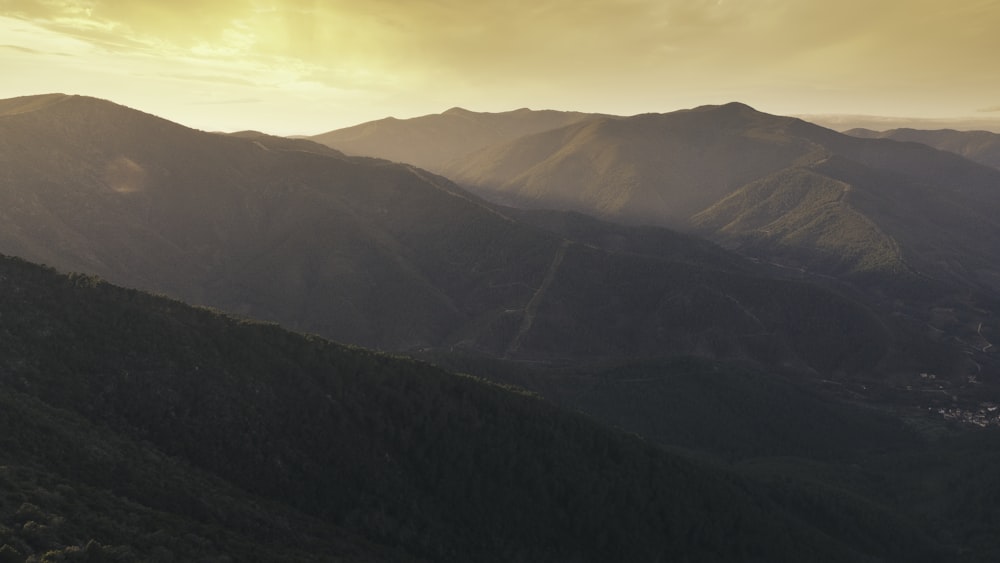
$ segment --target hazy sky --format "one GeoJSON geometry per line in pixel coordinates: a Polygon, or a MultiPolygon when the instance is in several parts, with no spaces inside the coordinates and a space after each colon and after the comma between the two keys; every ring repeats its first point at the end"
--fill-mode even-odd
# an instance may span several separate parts
{"type": "Polygon", "coordinates": [[[0,0],[0,98],[51,92],[85,94],[105,98],[199,128],[213,130],[258,129],[279,134],[316,133],[385,116],[410,117],[459,106],[478,111],[502,111],[521,107],[565,109],[623,114],[658,112],[736,100],[778,114],[839,113],[926,117],[1000,117],[1000,0],[177,0],[0,0]]]}

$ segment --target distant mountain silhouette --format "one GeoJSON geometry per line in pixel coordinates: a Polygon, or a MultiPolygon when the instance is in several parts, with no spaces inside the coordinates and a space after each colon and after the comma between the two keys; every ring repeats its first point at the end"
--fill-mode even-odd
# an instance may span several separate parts
{"type": "Polygon", "coordinates": [[[668,114],[647,114],[626,118],[602,118],[525,137],[486,149],[441,171],[453,179],[489,197],[519,205],[570,209],[617,220],[657,224],[684,225],[684,220],[727,195],[734,187],[787,166],[790,162],[809,157],[816,148],[812,143],[786,135],[785,131],[794,121],[774,119],[737,103],[668,114]]]}
{"type": "Polygon", "coordinates": [[[442,113],[407,119],[388,118],[308,137],[312,140],[352,155],[372,156],[413,165],[439,173],[450,162],[480,149],[527,135],[599,117],[594,114],[545,110],[537,111],[526,109],[497,113],[474,112],[456,107],[442,113]]]}
{"type": "Polygon", "coordinates": [[[985,131],[1000,132],[1000,118],[984,113],[978,117],[934,118],[877,116],[873,115],[831,114],[799,114],[795,116],[816,124],[838,131],[844,132],[851,129],[866,129],[878,131],[893,129],[910,129],[929,130],[950,129],[962,131],[985,131]]]}
{"type": "Polygon", "coordinates": [[[864,138],[880,138],[908,142],[917,142],[939,149],[955,153],[976,162],[995,168],[1000,168],[1000,134],[987,131],[958,131],[949,129],[935,130],[912,129],[906,128],[880,131],[858,128],[845,131],[847,135],[864,138]]]}
{"type": "Polygon", "coordinates": [[[562,359],[651,357],[681,353],[787,363],[817,370],[855,372],[873,367],[886,353],[891,337],[866,308],[842,296],[801,282],[772,279],[747,261],[707,244],[664,231],[658,235],[679,250],[671,254],[637,253],[609,246],[586,233],[605,229],[597,224],[571,237],[515,219],[442,178],[411,167],[365,158],[350,158],[308,141],[272,138],[251,132],[234,135],[207,134],[107,102],[83,97],[56,97],[4,102],[9,106],[32,109],[0,116],[0,157],[5,163],[0,193],[0,251],[66,269],[98,274],[117,283],[158,292],[346,342],[389,350],[460,349],[516,359],[562,359]]]}

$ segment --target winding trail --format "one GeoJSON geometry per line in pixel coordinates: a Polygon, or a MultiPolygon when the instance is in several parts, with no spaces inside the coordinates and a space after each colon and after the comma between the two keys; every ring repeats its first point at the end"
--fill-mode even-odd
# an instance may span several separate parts
{"type": "Polygon", "coordinates": [[[566,254],[567,249],[572,243],[568,240],[563,240],[558,248],[546,274],[542,282],[531,298],[524,310],[524,316],[518,331],[506,350],[505,358],[508,358],[519,350],[524,335],[531,329],[537,313],[537,310],[548,288],[551,284],[566,254]]]}
{"type": "Polygon", "coordinates": [[[983,337],[982,332],[983,323],[979,322],[977,329],[977,332],[980,337],[986,344],[981,350],[982,352],[986,353],[989,349],[995,346],[983,337]]]}

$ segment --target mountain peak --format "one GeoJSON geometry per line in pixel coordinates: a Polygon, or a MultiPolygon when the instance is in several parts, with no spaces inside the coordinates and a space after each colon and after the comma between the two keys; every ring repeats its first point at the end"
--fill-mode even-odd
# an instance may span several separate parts
{"type": "Polygon", "coordinates": [[[727,109],[738,109],[745,110],[758,111],[756,109],[749,105],[738,101],[734,101],[721,105],[720,108],[727,109]]]}
{"type": "Polygon", "coordinates": [[[741,102],[735,101],[719,105],[706,105],[695,108],[695,111],[711,111],[728,114],[756,114],[760,112],[751,106],[741,102]]]}
{"type": "Polygon", "coordinates": [[[444,112],[443,111],[443,115],[467,115],[473,113],[471,111],[461,107],[456,106],[449,109],[444,112]]]}
{"type": "Polygon", "coordinates": [[[26,96],[0,100],[0,115],[10,115],[29,112],[39,110],[74,97],[60,93],[51,93],[47,94],[26,96]]]}

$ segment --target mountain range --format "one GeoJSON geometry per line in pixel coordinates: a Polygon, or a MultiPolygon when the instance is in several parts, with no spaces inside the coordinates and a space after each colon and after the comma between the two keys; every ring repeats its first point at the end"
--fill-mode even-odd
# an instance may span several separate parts
{"type": "MultiPolygon", "coordinates": [[[[630,117],[593,116],[579,122],[495,144],[433,169],[487,199],[518,207],[572,210],[620,223],[668,226],[705,237],[756,261],[821,284],[847,285],[864,293],[866,301],[887,315],[915,318],[915,325],[941,328],[943,339],[970,342],[967,352],[977,357],[963,369],[982,374],[982,361],[992,361],[978,353],[990,343],[982,339],[983,329],[994,321],[981,311],[994,309],[1000,285],[1000,223],[1000,171],[927,145],[848,136],[798,119],[761,113],[743,104],[733,103],[662,114],[647,114],[630,117]],[[942,325],[937,310],[958,311],[942,325]]],[[[369,136],[367,147],[378,147],[369,136]]]]}
{"type": "Polygon", "coordinates": [[[535,111],[525,108],[509,112],[493,113],[475,112],[456,107],[439,114],[407,119],[388,118],[308,137],[309,139],[352,155],[376,156],[397,162],[410,164],[432,171],[440,170],[452,161],[493,145],[516,139],[523,136],[569,125],[594,118],[595,114],[547,110],[535,111]]]}
{"type": "Polygon", "coordinates": [[[958,154],[973,161],[995,168],[1000,168],[1000,134],[987,131],[959,131],[951,129],[927,130],[906,128],[877,131],[861,128],[855,128],[843,132],[848,135],[864,138],[880,138],[906,142],[915,142],[958,154]]]}
{"type": "Polygon", "coordinates": [[[275,138],[250,132],[226,136],[195,131],[109,102],[79,97],[53,96],[26,100],[0,116],[0,153],[6,161],[1,192],[0,251],[67,270],[96,274],[113,281],[346,342],[388,350],[457,349],[516,359],[636,358],[685,353],[789,363],[824,372],[853,372],[873,366],[885,355],[890,335],[865,307],[831,290],[766,275],[760,267],[707,243],[665,231],[652,252],[620,251],[597,240],[610,226],[594,222],[572,238],[519,219],[427,171],[386,161],[348,157],[308,141],[275,138]]]}
{"type": "Polygon", "coordinates": [[[254,132],[205,133],[100,99],[54,94],[0,100],[0,254],[0,287],[0,561],[53,560],[633,561],[993,561],[1000,553],[995,531],[1000,484],[997,479],[995,311],[1000,310],[997,208],[1000,171],[924,144],[854,137],[738,104],[628,117],[522,110],[497,115],[457,109],[412,120],[386,120],[323,136],[333,145],[254,132]]]}
{"type": "MultiPolygon", "coordinates": [[[[670,226],[700,233],[759,257],[798,256],[800,264],[830,274],[888,271],[894,276],[906,271],[996,289],[998,273],[990,265],[998,247],[995,238],[1000,172],[926,147],[846,136],[797,119],[764,114],[738,103],[662,114],[647,114],[626,118],[594,115],[575,123],[497,143],[455,160],[425,158],[416,163],[450,178],[486,198],[522,207],[569,209],[616,221],[670,226]],[[927,236],[928,232],[947,233],[947,237],[927,236]]],[[[387,129],[382,138],[387,148],[381,151],[373,133],[367,136],[364,147],[344,141],[337,146],[375,156],[387,156],[398,132],[387,129]]],[[[415,119],[448,140],[448,132],[429,125],[445,119],[443,115],[415,119]]]]}

